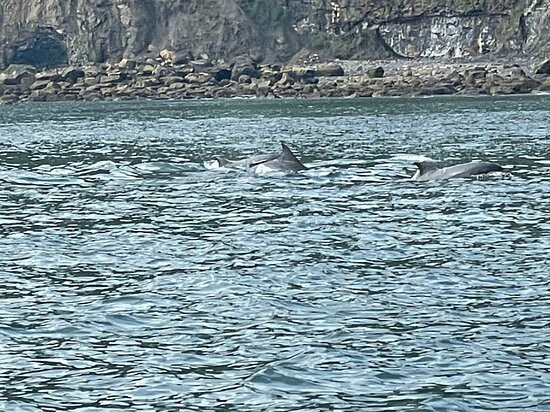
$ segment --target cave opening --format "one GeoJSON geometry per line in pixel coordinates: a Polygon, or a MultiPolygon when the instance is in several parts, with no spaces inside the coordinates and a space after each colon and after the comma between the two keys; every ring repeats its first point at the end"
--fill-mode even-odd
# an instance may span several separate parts
{"type": "Polygon", "coordinates": [[[52,28],[36,28],[36,29],[22,33],[19,39],[13,47],[14,51],[11,63],[32,65],[38,68],[49,68],[62,66],[68,64],[68,53],[66,44],[63,36],[52,28]]]}

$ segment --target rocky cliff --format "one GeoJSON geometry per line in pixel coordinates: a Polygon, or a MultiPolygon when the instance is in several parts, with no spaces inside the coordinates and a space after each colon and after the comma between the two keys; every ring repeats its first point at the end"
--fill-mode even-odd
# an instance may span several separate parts
{"type": "Polygon", "coordinates": [[[375,59],[397,57],[411,57],[466,58],[480,56],[527,56],[540,57],[550,54],[550,0],[62,0],[1,0],[0,5],[0,66],[14,63],[32,64],[39,67],[49,67],[71,63],[96,63],[128,57],[156,57],[161,50],[189,51],[195,55],[207,54],[214,59],[229,59],[243,53],[255,54],[267,61],[284,61],[301,52],[304,56],[310,53],[317,54],[323,59],[375,59]]]}

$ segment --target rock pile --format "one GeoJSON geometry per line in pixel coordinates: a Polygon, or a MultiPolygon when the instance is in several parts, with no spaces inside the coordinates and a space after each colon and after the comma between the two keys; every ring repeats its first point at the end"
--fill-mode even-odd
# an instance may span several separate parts
{"type": "Polygon", "coordinates": [[[491,95],[545,92],[550,90],[550,64],[544,62],[535,68],[531,77],[518,65],[440,65],[436,67],[428,63],[396,66],[401,70],[386,71],[382,66],[369,64],[352,74],[345,72],[342,62],[318,63],[306,66],[261,65],[251,56],[240,56],[231,64],[211,62],[206,55],[196,59],[188,53],[176,53],[164,50],[159,59],[142,61],[126,59],[98,66],[67,67],[60,69],[39,71],[31,65],[12,65],[0,73],[0,102],[26,101],[168,99],[253,97],[352,97],[448,95],[452,94],[491,95]]]}

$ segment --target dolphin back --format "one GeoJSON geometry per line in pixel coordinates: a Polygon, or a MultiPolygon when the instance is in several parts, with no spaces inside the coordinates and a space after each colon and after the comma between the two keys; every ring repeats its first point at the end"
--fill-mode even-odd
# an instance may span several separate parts
{"type": "Polygon", "coordinates": [[[287,145],[281,142],[282,148],[281,153],[270,155],[260,155],[250,158],[247,168],[255,170],[255,168],[259,166],[274,170],[285,171],[299,171],[308,169],[295,156],[287,145]]]}
{"type": "Polygon", "coordinates": [[[463,167],[463,171],[456,174],[454,177],[466,177],[483,174],[491,172],[500,172],[504,169],[499,165],[495,163],[487,162],[472,162],[462,165],[458,165],[463,167]]]}
{"type": "Polygon", "coordinates": [[[419,180],[423,181],[428,180],[440,180],[454,178],[463,178],[488,173],[490,172],[503,171],[503,168],[499,164],[488,162],[479,162],[475,162],[465,163],[442,168],[438,168],[436,164],[432,162],[417,162],[413,163],[418,167],[417,173],[413,176],[413,180],[419,180]]]}

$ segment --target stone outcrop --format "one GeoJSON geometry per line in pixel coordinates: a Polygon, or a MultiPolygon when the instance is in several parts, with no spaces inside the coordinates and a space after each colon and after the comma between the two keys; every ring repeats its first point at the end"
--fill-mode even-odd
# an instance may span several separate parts
{"type": "Polygon", "coordinates": [[[400,57],[424,57],[467,58],[479,56],[524,56],[547,57],[550,53],[550,0],[404,0],[399,2],[391,0],[64,0],[1,0],[0,5],[0,67],[12,64],[31,64],[40,68],[49,68],[69,63],[82,64],[161,56],[175,64],[184,64],[205,54],[212,60],[224,59],[229,62],[242,54],[254,55],[263,62],[286,62],[293,56],[306,50],[323,60],[344,59],[378,59],[400,57]]]}

